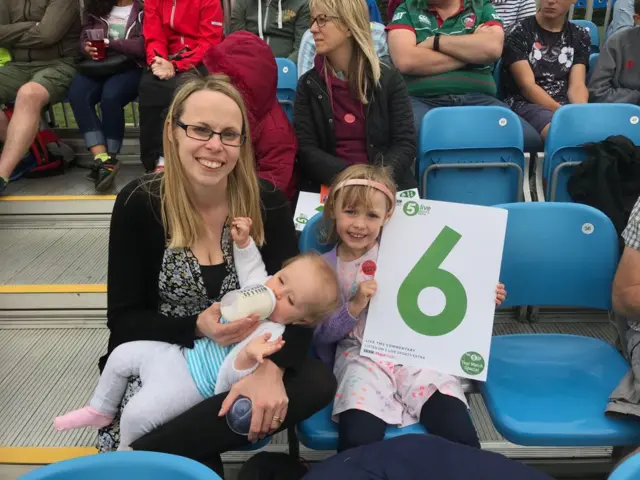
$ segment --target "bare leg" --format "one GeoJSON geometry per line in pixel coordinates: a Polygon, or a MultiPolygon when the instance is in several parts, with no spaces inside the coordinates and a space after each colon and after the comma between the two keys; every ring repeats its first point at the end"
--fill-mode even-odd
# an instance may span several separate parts
{"type": "Polygon", "coordinates": [[[0,110],[0,142],[4,143],[6,141],[7,135],[7,131],[9,123],[9,121],[7,117],[4,113],[4,112],[0,110]]]}
{"type": "Polygon", "coordinates": [[[542,138],[543,141],[546,140],[551,123],[548,123],[545,127],[541,132],[540,134],[542,138]]]}
{"type": "Polygon", "coordinates": [[[0,159],[0,177],[8,178],[32,143],[40,125],[40,117],[42,109],[49,101],[49,94],[44,87],[34,82],[29,82],[22,86],[18,91],[14,109],[14,114],[6,131],[6,141],[0,159]]]}
{"type": "Polygon", "coordinates": [[[97,155],[104,153],[108,153],[105,145],[95,145],[89,149],[91,153],[94,157],[97,155]]]}

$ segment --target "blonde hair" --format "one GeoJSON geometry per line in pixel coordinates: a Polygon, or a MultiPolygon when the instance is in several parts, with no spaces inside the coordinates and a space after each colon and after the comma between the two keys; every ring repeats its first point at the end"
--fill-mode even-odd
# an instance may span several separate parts
{"type": "Polygon", "coordinates": [[[229,218],[240,217],[248,217],[252,219],[251,235],[258,246],[262,246],[265,241],[264,228],[262,216],[260,191],[255,166],[246,107],[241,95],[226,75],[217,74],[205,77],[195,77],[187,82],[176,92],[165,121],[164,136],[164,145],[165,166],[160,186],[162,220],[169,243],[168,248],[193,247],[204,228],[204,222],[195,205],[192,190],[179,156],[178,145],[173,132],[178,121],[184,112],[185,104],[188,98],[195,93],[202,91],[218,92],[232,99],[242,112],[243,132],[246,138],[240,149],[238,162],[227,178],[226,194],[229,218]]]}
{"type": "MultiPolygon", "coordinates": [[[[331,245],[339,240],[336,229],[336,212],[345,207],[363,207],[367,209],[372,207],[371,197],[374,192],[380,192],[375,187],[358,185],[347,185],[336,191],[335,187],[342,182],[357,179],[380,183],[389,189],[394,199],[396,195],[396,186],[387,167],[364,164],[359,164],[351,166],[344,170],[334,179],[323,210],[323,224],[321,232],[322,241],[331,245]]],[[[391,211],[394,206],[385,194],[387,205],[387,211],[391,211]]]]}
{"type": "Polygon", "coordinates": [[[305,260],[313,263],[314,270],[310,272],[310,277],[314,277],[323,286],[316,293],[314,302],[305,308],[305,319],[307,322],[304,326],[314,327],[318,324],[330,314],[338,308],[340,299],[339,283],[335,270],[321,255],[316,252],[311,251],[300,254],[284,262],[283,268],[295,262],[305,260]]]}
{"type": "Polygon", "coordinates": [[[351,93],[358,98],[363,105],[368,103],[367,93],[379,84],[381,73],[380,61],[377,56],[372,37],[368,8],[365,0],[310,0],[309,9],[320,9],[338,17],[336,23],[344,29],[352,33],[353,51],[351,60],[347,74],[347,79],[351,93]]]}

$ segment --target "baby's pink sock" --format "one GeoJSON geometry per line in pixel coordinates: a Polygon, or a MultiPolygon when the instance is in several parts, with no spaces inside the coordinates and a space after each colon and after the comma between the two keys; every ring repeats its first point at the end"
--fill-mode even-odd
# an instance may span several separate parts
{"type": "Polygon", "coordinates": [[[101,428],[111,424],[113,420],[113,416],[104,414],[89,406],[70,412],[62,416],[56,417],[54,421],[54,426],[56,430],[63,430],[86,427],[94,427],[101,428]]]}

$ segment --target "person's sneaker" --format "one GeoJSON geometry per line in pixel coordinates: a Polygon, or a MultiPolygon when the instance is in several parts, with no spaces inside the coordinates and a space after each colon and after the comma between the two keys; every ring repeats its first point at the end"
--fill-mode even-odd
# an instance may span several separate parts
{"type": "Polygon", "coordinates": [[[95,178],[95,187],[98,192],[103,192],[109,190],[113,183],[116,174],[120,166],[120,162],[114,157],[112,157],[107,160],[103,161],[97,166],[97,170],[95,178]]]}
{"type": "Polygon", "coordinates": [[[8,181],[2,177],[0,177],[0,194],[2,194],[8,184],[8,181]]]}
{"type": "Polygon", "coordinates": [[[95,182],[98,176],[98,174],[99,168],[102,163],[101,159],[97,159],[94,159],[92,164],[91,164],[89,173],[86,176],[86,178],[94,182],[95,182]]]}

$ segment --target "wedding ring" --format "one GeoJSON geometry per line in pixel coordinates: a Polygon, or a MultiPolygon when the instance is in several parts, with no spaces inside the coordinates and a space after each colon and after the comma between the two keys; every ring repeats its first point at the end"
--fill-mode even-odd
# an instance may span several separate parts
{"type": "Polygon", "coordinates": [[[281,423],[281,420],[279,416],[273,416],[273,421],[278,422],[276,423],[281,423]]]}

